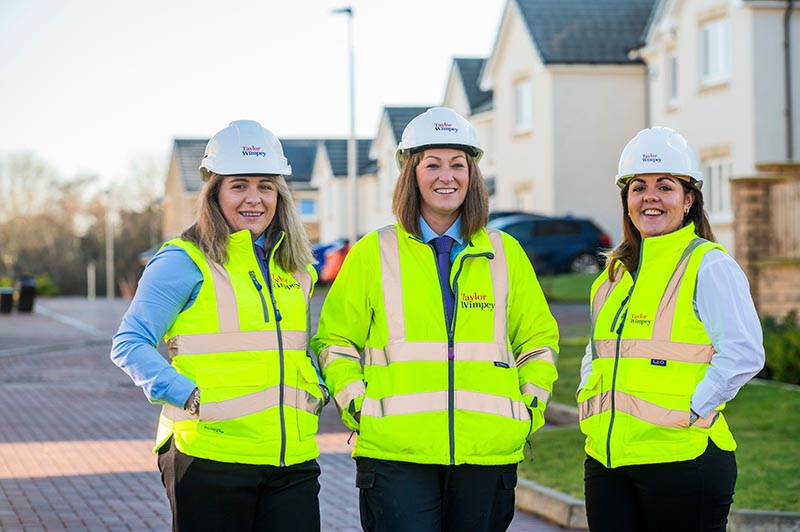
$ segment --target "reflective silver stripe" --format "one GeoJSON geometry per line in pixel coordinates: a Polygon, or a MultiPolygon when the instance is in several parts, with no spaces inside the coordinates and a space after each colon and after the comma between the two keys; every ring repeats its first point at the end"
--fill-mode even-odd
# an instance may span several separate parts
{"type": "MultiPolygon", "coordinates": [[[[666,340],[632,339],[624,339],[620,341],[619,352],[621,358],[638,358],[663,360],[702,364],[709,364],[715,351],[712,344],[694,344],[677,342],[666,340]]],[[[596,358],[616,358],[616,340],[610,339],[608,340],[597,340],[594,343],[596,358]]]]}
{"type": "Polygon", "coordinates": [[[325,369],[332,362],[337,359],[343,358],[348,359],[354,362],[361,363],[361,358],[358,352],[351,346],[332,345],[323,349],[318,356],[322,370],[325,369]]]}
{"type": "MultiPolygon", "coordinates": [[[[387,226],[379,231],[379,245],[381,256],[381,270],[383,294],[389,341],[388,356],[384,353],[376,352],[368,353],[368,360],[373,360],[378,365],[385,365],[390,361],[395,361],[391,353],[406,341],[405,323],[403,305],[403,289],[401,280],[399,243],[396,226],[387,226]]],[[[475,348],[485,350],[485,346],[493,343],[505,346],[507,335],[507,325],[506,312],[508,300],[509,284],[502,237],[499,231],[487,229],[494,251],[494,259],[489,261],[490,272],[495,306],[493,311],[494,319],[493,341],[484,343],[456,343],[456,352],[462,351],[461,360],[498,360],[495,354],[489,356],[483,351],[472,357],[458,347],[463,344],[468,349],[475,348]]],[[[399,356],[404,360],[438,360],[437,356],[430,358],[424,354],[419,358],[415,358],[404,350],[399,356]]],[[[499,360],[510,364],[511,356],[507,354],[499,360]]],[[[413,344],[424,348],[423,341],[413,344]]],[[[438,351],[437,347],[431,348],[431,352],[438,351]]],[[[431,346],[437,342],[430,342],[431,346]]]]}
{"type": "MultiPolygon", "coordinates": [[[[361,410],[363,416],[382,417],[443,411],[448,411],[448,391],[434,391],[385,397],[381,399],[365,398],[361,410]]],[[[496,395],[464,390],[455,390],[455,409],[465,411],[472,411],[520,420],[531,419],[524,402],[513,400],[506,396],[496,395]]]]}
{"type": "Polygon", "coordinates": [[[696,238],[684,249],[661,299],[655,317],[653,328],[652,338],[655,340],[669,341],[671,337],[679,290],[692,253],[704,240],[696,238]]]}
{"type": "MultiPolygon", "coordinates": [[[[366,365],[385,366],[392,363],[428,361],[443,362],[448,361],[448,349],[447,342],[406,342],[387,346],[385,349],[370,347],[366,348],[366,365]]],[[[514,362],[504,344],[500,345],[488,342],[460,342],[455,344],[454,357],[456,361],[469,361],[502,362],[510,366],[514,362]]]]}
{"type": "Polygon", "coordinates": [[[518,357],[516,363],[517,367],[520,367],[534,360],[541,360],[555,365],[556,361],[556,355],[554,350],[549,347],[543,347],[523,354],[518,357]]]}
{"type": "Polygon", "coordinates": [[[494,312],[494,342],[505,345],[507,336],[507,320],[506,311],[508,307],[509,283],[505,252],[500,232],[494,229],[486,229],[494,252],[494,258],[489,261],[493,295],[495,303],[494,312]]]}
{"type": "MultiPolygon", "coordinates": [[[[671,428],[688,428],[690,416],[690,411],[668,409],[629,394],[616,390],[615,401],[616,410],[632,416],[641,421],[654,425],[671,428]]],[[[607,391],[589,398],[579,404],[580,419],[584,420],[594,415],[611,410],[611,403],[612,391],[607,391]]],[[[703,420],[701,424],[695,423],[700,427],[710,426],[716,418],[715,414],[708,420],[703,420]]]]}
{"type": "Polygon", "coordinates": [[[608,279],[607,274],[607,270],[605,273],[606,277],[597,290],[591,302],[590,312],[592,355],[593,360],[598,358],[598,352],[597,341],[593,339],[595,336],[594,331],[596,322],[596,318],[599,314],[600,310],[607,300],[613,289],[619,284],[623,277],[623,266],[617,265],[615,269],[617,276],[613,282],[608,279]]]}
{"type": "Polygon", "coordinates": [[[528,382],[526,382],[520,389],[521,395],[532,395],[538,398],[538,400],[546,404],[549,400],[550,396],[550,392],[545,389],[528,382]]]}
{"type": "Polygon", "coordinates": [[[382,287],[384,299],[384,306],[388,331],[389,344],[406,340],[403,300],[403,290],[401,279],[399,245],[396,226],[387,226],[379,231],[379,246],[381,257],[381,265],[382,287]]]}
{"type": "MultiPolygon", "coordinates": [[[[279,406],[280,402],[280,386],[274,386],[267,389],[222,401],[214,402],[201,402],[199,421],[222,421],[239,418],[279,406]]],[[[285,384],[284,389],[284,405],[315,414],[319,414],[323,400],[306,391],[285,384]]],[[[199,418],[190,415],[186,410],[170,405],[163,405],[162,414],[169,420],[174,422],[199,418]]]]}
{"type": "Polygon", "coordinates": [[[223,333],[239,331],[239,322],[238,309],[234,290],[230,278],[229,274],[223,266],[207,258],[207,262],[211,271],[216,299],[219,331],[223,333]]]}
{"type": "Polygon", "coordinates": [[[365,394],[365,383],[361,380],[357,380],[352,382],[340,390],[334,397],[334,399],[341,410],[346,410],[350,404],[352,400],[365,394]]]}
{"type": "Polygon", "coordinates": [[[300,284],[307,301],[308,296],[310,293],[313,280],[312,276],[308,271],[304,270],[300,270],[291,274],[298,282],[300,284]]]}
{"type": "MultiPolygon", "coordinates": [[[[236,331],[237,332],[178,335],[171,338],[167,343],[171,359],[178,355],[194,355],[233,352],[254,351],[278,351],[277,335],[275,331],[236,331]]],[[[306,331],[289,330],[282,330],[283,350],[296,350],[305,351],[307,346],[307,336],[306,331]]]]}

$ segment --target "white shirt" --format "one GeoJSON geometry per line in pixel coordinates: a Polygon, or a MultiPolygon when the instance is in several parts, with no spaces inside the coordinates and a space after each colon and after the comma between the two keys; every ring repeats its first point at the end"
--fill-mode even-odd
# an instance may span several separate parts
{"type": "MultiPolygon", "coordinates": [[[[715,249],[705,255],[700,263],[693,306],[696,314],[702,323],[716,351],[703,379],[699,382],[691,399],[691,409],[702,417],[706,417],[722,404],[732,399],[744,385],[763,368],[765,360],[761,324],[752,300],[746,276],[734,259],[724,252],[715,249]]],[[[586,353],[582,360],[580,390],[585,384],[591,371],[592,347],[591,341],[586,348],[586,353]]]]}

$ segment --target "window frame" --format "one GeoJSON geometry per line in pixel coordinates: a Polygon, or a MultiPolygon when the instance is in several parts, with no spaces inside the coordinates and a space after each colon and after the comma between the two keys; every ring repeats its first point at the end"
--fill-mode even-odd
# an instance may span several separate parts
{"type": "Polygon", "coordinates": [[[699,49],[700,55],[699,62],[701,87],[727,82],[730,78],[731,64],[731,53],[730,24],[728,18],[723,17],[709,20],[700,24],[700,44],[699,49]]]}

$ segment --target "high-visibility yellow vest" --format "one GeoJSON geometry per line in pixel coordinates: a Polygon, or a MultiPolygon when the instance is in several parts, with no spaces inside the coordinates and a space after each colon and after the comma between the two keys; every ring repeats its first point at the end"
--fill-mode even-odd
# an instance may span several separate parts
{"type": "Polygon", "coordinates": [[[188,455],[224,462],[286,466],[316,458],[319,453],[315,438],[323,400],[318,378],[307,351],[309,329],[308,308],[315,278],[313,266],[306,271],[287,273],[274,260],[275,245],[269,263],[269,278],[265,279],[253,249],[251,233],[245,230],[231,234],[228,245],[229,261],[224,266],[208,260],[196,246],[179,238],[165,243],[184,249],[202,272],[203,284],[192,306],[181,312],[165,336],[172,365],[196,384],[201,392],[199,418],[177,407],[164,405],[159,422],[156,450],[172,436],[178,449],[188,455]]]}
{"type": "Polygon", "coordinates": [[[609,282],[607,272],[602,272],[592,287],[592,370],[587,382],[578,395],[581,429],[586,436],[585,451],[591,456],[608,467],[681,461],[695,458],[705,451],[710,437],[720,449],[732,451],[737,446],[722,414],[723,404],[709,418],[701,418],[690,426],[690,401],[697,385],[704,376],[715,351],[701,321],[695,314],[693,301],[699,266],[704,254],[713,249],[724,249],[719,245],[697,237],[692,224],[670,234],[643,239],[640,265],[635,279],[627,272],[617,272],[616,282],[609,282]]]}
{"type": "Polygon", "coordinates": [[[352,250],[327,297],[315,342],[325,378],[346,423],[359,433],[352,456],[430,464],[463,464],[498,465],[521,461],[526,437],[544,423],[543,412],[557,375],[555,361],[559,333],[528,260],[518,243],[496,231],[480,231],[454,260],[449,278],[455,297],[453,324],[448,331],[433,248],[396,225],[366,235],[352,250]],[[360,425],[351,416],[360,410],[360,425]]]}

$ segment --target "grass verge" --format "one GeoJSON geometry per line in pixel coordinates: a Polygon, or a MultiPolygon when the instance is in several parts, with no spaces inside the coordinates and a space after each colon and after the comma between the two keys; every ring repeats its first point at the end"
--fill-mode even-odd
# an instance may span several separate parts
{"type": "MultiPolygon", "coordinates": [[[[745,386],[724,411],[739,447],[736,452],[739,472],[733,508],[800,512],[800,438],[800,425],[797,421],[797,413],[800,409],[800,388],[766,381],[756,380],[745,386]]],[[[585,456],[583,449],[584,439],[576,425],[538,431],[531,439],[536,462],[527,460],[520,464],[520,474],[524,477],[579,498],[583,498],[583,463],[585,456]]],[[[570,386],[572,398],[570,405],[574,405],[574,386],[570,386]]],[[[555,386],[565,388],[567,383],[560,380],[555,386]]]]}
{"type": "Polygon", "coordinates": [[[538,279],[548,301],[569,302],[589,302],[592,283],[598,274],[563,274],[565,275],[543,276],[538,279]]]}

